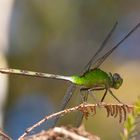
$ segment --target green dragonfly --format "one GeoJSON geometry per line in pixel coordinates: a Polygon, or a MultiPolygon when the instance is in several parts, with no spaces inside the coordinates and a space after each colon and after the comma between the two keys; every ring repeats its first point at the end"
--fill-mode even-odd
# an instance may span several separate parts
{"type": "MultiPolygon", "coordinates": [[[[139,26],[140,28],[140,23],[137,24],[131,31],[127,33],[125,37],[120,40],[116,45],[102,56],[99,58],[97,58],[97,57],[103,49],[114,31],[118,23],[116,22],[111,30],[105,39],[102,44],[97,51],[92,57],[86,66],[85,65],[84,72],[83,71],[81,75],[63,76],[63,75],[50,74],[38,72],[29,71],[25,70],[14,69],[6,68],[0,68],[0,73],[10,74],[14,74],[21,75],[37,77],[44,78],[58,79],[61,80],[69,81],[71,84],[68,88],[62,101],[61,107],[61,110],[65,108],[65,107],[69,101],[76,87],[76,86],[80,86],[80,90],[89,91],[87,92],[98,90],[103,90],[105,91],[103,96],[101,100],[101,102],[103,102],[108,92],[120,103],[122,103],[113,93],[110,88],[117,89],[122,85],[123,81],[123,80],[119,74],[115,73],[114,74],[108,73],[104,71],[99,68],[100,66],[113,51],[121,45],[139,26]],[[91,67],[92,65],[92,69],[91,67]]],[[[86,101],[87,99],[86,95],[84,98],[83,96],[83,101],[86,101]]],[[[56,118],[55,122],[57,122],[58,118],[56,118]]]]}

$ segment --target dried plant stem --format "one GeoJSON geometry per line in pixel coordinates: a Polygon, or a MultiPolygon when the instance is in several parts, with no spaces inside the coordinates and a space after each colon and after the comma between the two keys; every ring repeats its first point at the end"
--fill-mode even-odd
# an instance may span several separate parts
{"type": "Polygon", "coordinates": [[[101,107],[106,109],[107,113],[107,117],[112,116],[114,117],[119,116],[119,122],[122,122],[123,117],[125,121],[127,113],[128,111],[128,113],[133,112],[134,107],[133,105],[117,104],[108,104],[104,103],[92,104],[83,103],[79,105],[71,108],[60,111],[56,113],[50,114],[52,115],[47,116],[29,128],[27,129],[26,130],[23,135],[20,136],[18,140],[21,140],[29,133],[34,129],[39,126],[43,123],[46,122],[46,121],[56,117],[63,116],[71,112],[78,111],[79,111],[83,112],[86,119],[87,119],[91,111],[94,114],[96,114],[96,108],[98,107],[102,108],[101,107]]]}
{"type": "Polygon", "coordinates": [[[3,139],[8,140],[12,140],[5,132],[4,133],[2,129],[0,129],[0,136],[4,137],[3,138],[3,139]]]}

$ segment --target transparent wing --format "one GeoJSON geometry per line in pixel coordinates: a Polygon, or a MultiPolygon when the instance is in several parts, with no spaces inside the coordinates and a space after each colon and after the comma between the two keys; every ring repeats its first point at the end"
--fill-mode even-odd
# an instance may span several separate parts
{"type": "Polygon", "coordinates": [[[115,30],[117,26],[118,22],[115,22],[115,23],[110,31],[103,42],[102,43],[98,50],[97,51],[92,57],[89,61],[85,66],[84,68],[84,72],[89,71],[89,69],[90,69],[93,62],[94,60],[95,62],[95,60],[98,55],[103,49],[112,35],[115,30]]]}
{"type": "Polygon", "coordinates": [[[123,39],[122,39],[111,49],[96,61],[93,63],[94,68],[98,68],[106,59],[109,55],[123,43],[135,30],[140,27],[140,23],[139,23],[129,32],[128,33],[123,39]]]}
{"type": "MultiPolygon", "coordinates": [[[[91,66],[96,59],[96,58],[101,51],[103,50],[107,43],[110,38],[115,30],[117,26],[118,22],[115,22],[115,23],[112,28],[109,32],[104,40],[99,48],[89,61],[85,66],[84,68],[84,72],[86,72],[90,70],[91,66]]],[[[80,112],[76,117],[76,125],[78,128],[81,124],[84,116],[84,114],[80,112]]],[[[84,95],[87,96],[87,97],[86,100],[88,98],[88,96],[89,95],[84,95]]],[[[86,102],[88,100],[84,101],[86,102]]],[[[82,103],[82,102],[83,101],[79,102],[82,103]]]]}
{"type": "Polygon", "coordinates": [[[84,116],[85,115],[81,112],[78,112],[77,116],[76,117],[76,127],[80,127],[80,126],[82,123],[84,116]]]}
{"type": "MultiPolygon", "coordinates": [[[[66,92],[64,96],[60,105],[60,107],[58,111],[64,110],[70,99],[71,98],[76,87],[75,85],[71,83],[66,92]]],[[[53,128],[55,126],[60,117],[56,117],[54,120],[53,124],[53,128]]]]}
{"type": "MultiPolygon", "coordinates": [[[[77,112],[76,117],[76,127],[80,127],[80,126],[82,123],[84,116],[85,115],[81,112],[77,112]]],[[[87,102],[89,92],[88,94],[88,92],[84,92],[83,97],[85,102],[87,102]]],[[[79,104],[81,104],[83,101],[84,100],[80,98],[79,100],[79,104]]]]}
{"type": "MultiPolygon", "coordinates": [[[[128,33],[121,41],[120,41],[110,50],[101,57],[94,62],[94,64],[93,61],[100,52],[104,47],[104,45],[103,46],[101,45],[101,46],[95,54],[91,59],[86,66],[88,69],[86,70],[89,70],[92,64],[93,64],[93,69],[96,68],[98,68],[106,59],[109,55],[123,43],[136,29],[140,27],[140,23],[139,23],[129,32],[128,33]]],[[[116,23],[113,27],[111,31],[109,33],[107,37],[103,43],[101,44],[105,44],[106,44],[108,40],[112,34],[115,28],[116,28],[117,22],[116,23]]],[[[83,115],[82,113],[80,117],[79,115],[79,121],[80,119],[79,123],[80,121],[79,126],[82,121],[83,115]]]]}

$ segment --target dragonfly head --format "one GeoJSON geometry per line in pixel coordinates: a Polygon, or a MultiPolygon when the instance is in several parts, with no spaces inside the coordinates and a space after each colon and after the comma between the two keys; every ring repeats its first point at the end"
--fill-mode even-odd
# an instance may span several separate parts
{"type": "Polygon", "coordinates": [[[117,89],[122,85],[123,81],[123,80],[119,74],[115,73],[114,73],[112,77],[112,81],[113,81],[112,87],[115,89],[117,89]]]}

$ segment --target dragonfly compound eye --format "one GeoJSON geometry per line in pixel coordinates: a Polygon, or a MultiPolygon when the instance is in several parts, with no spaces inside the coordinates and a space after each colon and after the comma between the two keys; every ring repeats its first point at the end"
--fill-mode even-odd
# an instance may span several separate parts
{"type": "Polygon", "coordinates": [[[113,75],[113,88],[117,89],[122,85],[123,81],[123,80],[120,76],[120,75],[116,73],[114,74],[113,75]]]}

